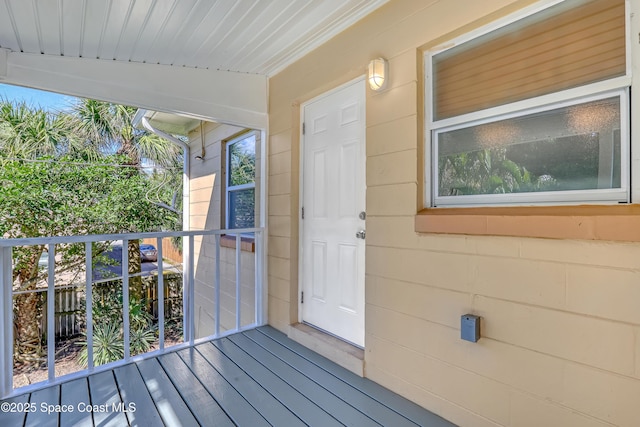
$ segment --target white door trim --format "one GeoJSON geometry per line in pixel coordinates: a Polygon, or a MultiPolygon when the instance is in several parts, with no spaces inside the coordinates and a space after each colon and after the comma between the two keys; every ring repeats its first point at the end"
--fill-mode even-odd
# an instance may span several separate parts
{"type": "MultiPolygon", "coordinates": [[[[297,212],[298,218],[298,275],[297,292],[298,322],[303,322],[303,310],[301,298],[301,293],[303,289],[304,271],[303,240],[304,242],[304,224],[301,217],[304,200],[304,156],[305,152],[303,146],[305,136],[303,132],[304,120],[304,113],[307,106],[332,95],[354,84],[366,82],[366,76],[362,75],[358,77],[333,88],[300,104],[299,147],[299,186],[298,190],[299,200],[297,212]]],[[[365,100],[365,110],[366,108],[366,98],[365,100]]]]}

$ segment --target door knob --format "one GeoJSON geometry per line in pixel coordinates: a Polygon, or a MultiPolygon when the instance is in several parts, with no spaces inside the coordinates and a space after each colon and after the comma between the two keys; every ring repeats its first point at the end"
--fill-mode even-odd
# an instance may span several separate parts
{"type": "Polygon", "coordinates": [[[366,213],[367,212],[363,211],[359,213],[359,219],[364,220],[366,219],[366,213]]]}
{"type": "Polygon", "coordinates": [[[358,230],[360,231],[356,232],[356,238],[363,239],[364,241],[366,233],[365,230],[358,230]]]}

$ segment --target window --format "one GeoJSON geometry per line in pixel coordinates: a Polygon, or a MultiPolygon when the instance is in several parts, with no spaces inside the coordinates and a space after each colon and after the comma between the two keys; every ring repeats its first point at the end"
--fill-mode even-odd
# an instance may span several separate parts
{"type": "Polygon", "coordinates": [[[427,122],[431,137],[431,171],[430,199],[433,206],[629,202],[629,92],[630,80],[627,57],[624,0],[602,0],[580,1],[568,0],[445,50],[427,55],[427,74],[430,78],[431,103],[427,122]]]}
{"type": "Polygon", "coordinates": [[[256,133],[252,132],[229,141],[226,146],[226,188],[225,192],[226,214],[226,229],[252,228],[255,226],[255,189],[256,167],[256,133]]]}

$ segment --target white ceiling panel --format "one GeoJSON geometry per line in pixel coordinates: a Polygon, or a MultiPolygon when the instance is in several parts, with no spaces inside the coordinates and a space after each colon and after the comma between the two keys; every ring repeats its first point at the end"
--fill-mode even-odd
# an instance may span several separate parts
{"type": "Polygon", "coordinates": [[[58,11],[58,20],[61,30],[62,46],[59,53],[63,56],[80,57],[81,53],[81,46],[84,30],[84,13],[83,0],[66,0],[61,3],[61,10],[58,11]]]}
{"type": "Polygon", "coordinates": [[[37,53],[42,53],[39,43],[39,29],[35,26],[38,21],[35,15],[32,1],[28,1],[17,2],[5,1],[15,33],[15,37],[18,41],[19,46],[21,50],[37,53]]]}
{"type": "Polygon", "coordinates": [[[114,54],[114,59],[122,61],[129,61],[134,51],[138,45],[142,32],[152,13],[157,0],[137,0],[132,3],[124,22],[116,46],[114,54]]]}
{"type": "Polygon", "coordinates": [[[55,54],[61,51],[61,25],[57,2],[33,2],[34,21],[36,24],[36,29],[38,36],[38,42],[41,53],[48,54],[55,54]]]}
{"type": "Polygon", "coordinates": [[[107,0],[99,2],[82,0],[79,4],[83,11],[82,31],[79,49],[81,58],[82,57],[99,59],[99,49],[104,31],[105,24],[109,15],[110,4],[107,0]]]}
{"type": "Polygon", "coordinates": [[[14,29],[12,19],[14,19],[13,15],[9,12],[8,3],[4,2],[0,2],[0,43],[2,43],[4,47],[13,51],[20,51],[20,47],[17,39],[17,35],[14,29]]]}
{"type": "Polygon", "coordinates": [[[389,0],[51,0],[0,0],[0,47],[20,52],[77,58],[82,57],[115,61],[147,63],[257,74],[270,76],[389,0]]]}

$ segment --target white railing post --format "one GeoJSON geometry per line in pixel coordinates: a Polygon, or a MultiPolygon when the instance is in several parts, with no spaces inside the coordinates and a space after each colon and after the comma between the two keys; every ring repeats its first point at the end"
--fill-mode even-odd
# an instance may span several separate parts
{"type": "Polygon", "coordinates": [[[51,383],[55,378],[55,296],[55,244],[48,244],[48,264],[47,281],[48,285],[47,292],[47,357],[48,379],[51,383]]]}
{"type": "Polygon", "coordinates": [[[263,305],[264,301],[263,290],[263,265],[262,261],[263,249],[262,251],[263,240],[261,231],[257,231],[255,234],[255,250],[254,254],[255,260],[255,273],[254,277],[255,297],[255,321],[256,325],[263,325],[266,323],[264,317],[264,309],[263,305]]]}
{"type": "Polygon", "coordinates": [[[0,315],[0,324],[2,335],[0,339],[0,391],[2,398],[12,392],[13,386],[13,299],[12,292],[13,282],[12,259],[12,247],[0,247],[0,278],[2,289],[1,288],[0,315]]]}
{"type": "Polygon", "coordinates": [[[218,233],[215,236],[215,281],[214,285],[215,299],[215,310],[214,314],[215,316],[215,336],[219,336],[220,332],[220,298],[221,278],[220,271],[221,241],[221,237],[218,233]]]}
{"type": "Polygon", "coordinates": [[[122,284],[123,288],[122,292],[123,296],[123,324],[124,358],[125,361],[129,360],[130,356],[130,313],[129,278],[128,245],[129,239],[122,239],[122,284]]]}
{"type": "Polygon", "coordinates": [[[165,332],[165,317],[164,313],[165,307],[165,302],[163,268],[163,238],[159,237],[157,239],[157,263],[158,267],[157,284],[158,288],[157,292],[158,298],[158,319],[159,341],[159,346],[160,350],[164,350],[165,332]]]}
{"type": "Polygon", "coordinates": [[[239,232],[236,236],[236,278],[235,282],[236,288],[236,330],[239,330],[241,327],[241,236],[239,232]]]}
{"type": "Polygon", "coordinates": [[[189,344],[193,346],[195,335],[195,265],[194,246],[195,236],[191,236],[189,239],[189,256],[188,263],[189,267],[188,272],[188,314],[189,314],[188,318],[189,344]]]}
{"type": "Polygon", "coordinates": [[[86,319],[87,356],[88,366],[89,371],[92,371],[94,367],[93,342],[93,338],[92,295],[93,271],[92,256],[92,242],[85,242],[85,269],[86,273],[85,282],[85,288],[86,297],[85,301],[86,319]]]}
{"type": "Polygon", "coordinates": [[[189,340],[188,324],[189,318],[189,291],[188,287],[189,279],[189,271],[191,253],[190,252],[190,242],[191,236],[185,236],[183,242],[183,258],[182,291],[183,297],[182,301],[183,305],[183,342],[188,342],[189,340]]]}

